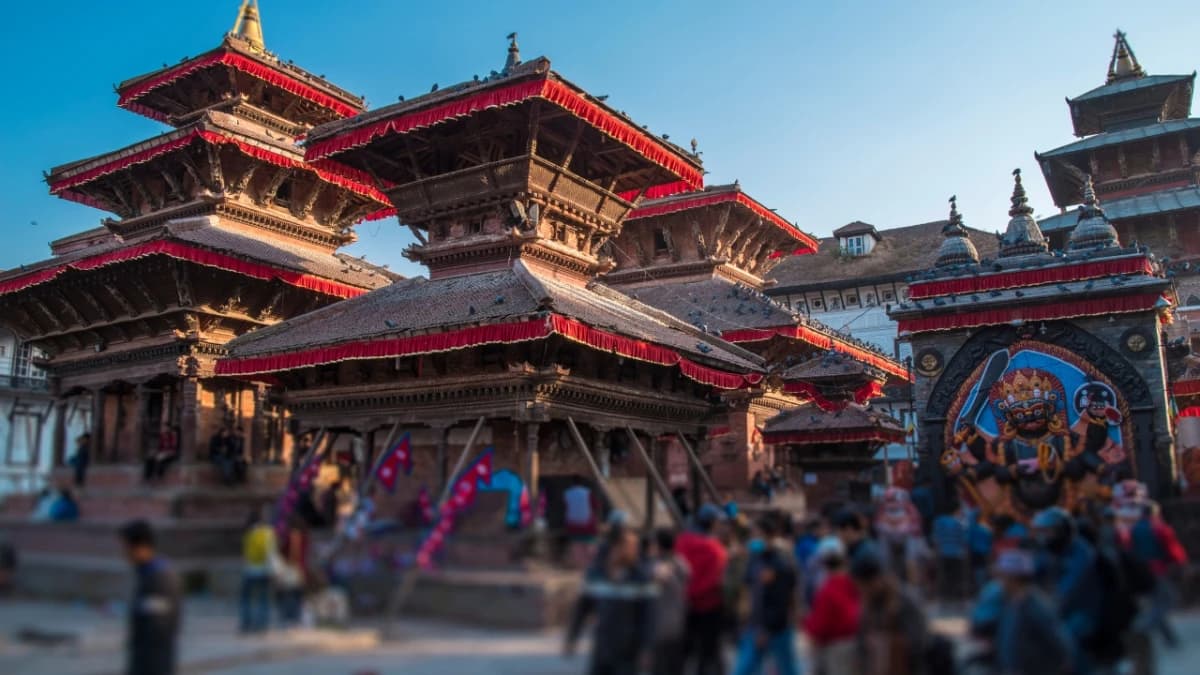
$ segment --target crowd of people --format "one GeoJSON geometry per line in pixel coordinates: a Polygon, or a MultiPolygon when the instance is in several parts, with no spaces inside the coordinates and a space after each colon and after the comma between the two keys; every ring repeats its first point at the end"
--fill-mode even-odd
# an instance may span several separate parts
{"type": "Polygon", "coordinates": [[[780,510],[761,510],[755,519],[709,504],[699,508],[681,532],[663,528],[648,538],[616,512],[604,526],[567,634],[566,651],[571,654],[588,618],[595,622],[588,672],[721,675],[731,666],[733,675],[802,673],[796,639],[802,634],[808,642],[809,671],[821,675],[938,675],[964,671],[1005,675],[1086,675],[1122,672],[1153,673],[1156,638],[1171,647],[1177,640],[1168,620],[1174,572],[1186,562],[1186,554],[1153,503],[1134,485],[1112,503],[1082,502],[1074,513],[1055,507],[1038,512],[1023,524],[1009,515],[987,516],[965,506],[926,522],[901,490],[889,489],[872,509],[830,503],[817,517],[798,523],[780,510]],[[930,627],[926,609],[967,610],[973,647],[964,651],[930,627]]]}

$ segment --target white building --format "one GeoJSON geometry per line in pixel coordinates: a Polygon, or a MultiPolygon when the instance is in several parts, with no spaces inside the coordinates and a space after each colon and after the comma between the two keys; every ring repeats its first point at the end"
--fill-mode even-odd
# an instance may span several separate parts
{"type": "MultiPolygon", "coordinates": [[[[834,231],[832,236],[820,240],[817,254],[790,257],[780,264],[773,272],[774,284],[765,292],[797,311],[863,341],[871,343],[902,362],[911,361],[911,346],[897,336],[897,324],[886,314],[890,305],[907,299],[908,277],[931,268],[944,238],[942,229],[948,221],[940,220],[916,225],[880,230],[873,225],[857,220],[834,231]]],[[[916,430],[907,387],[888,387],[885,396],[872,402],[874,407],[890,414],[910,429],[909,447],[895,444],[880,451],[892,459],[906,456],[917,444],[916,430]]],[[[996,252],[995,236],[975,230],[970,231],[982,257],[993,257],[996,252]]]]}
{"type": "Polygon", "coordinates": [[[56,407],[46,375],[35,363],[37,353],[27,344],[23,344],[9,331],[0,328],[0,496],[14,492],[28,492],[39,488],[46,483],[53,465],[53,432],[60,410],[65,416],[63,422],[68,438],[73,438],[88,428],[87,410],[56,407]]]}

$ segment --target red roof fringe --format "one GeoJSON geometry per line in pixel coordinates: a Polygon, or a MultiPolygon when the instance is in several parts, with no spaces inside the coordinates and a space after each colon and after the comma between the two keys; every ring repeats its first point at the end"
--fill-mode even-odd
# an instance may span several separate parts
{"type": "Polygon", "coordinates": [[[1024,270],[943,280],[915,282],[909,286],[909,298],[916,299],[938,296],[1033,286],[1052,283],[1059,283],[1122,275],[1154,275],[1154,267],[1147,257],[1138,256],[1105,261],[1092,261],[1035,270],[1024,270]]]}
{"type": "Polygon", "coordinates": [[[1140,294],[1109,298],[1009,308],[926,317],[914,319],[901,319],[898,323],[898,332],[902,334],[968,328],[1009,323],[1016,321],[1041,321],[1153,310],[1163,296],[1159,294],[1140,294]]]}
{"type": "Polygon", "coordinates": [[[640,190],[630,190],[619,194],[618,196],[625,200],[631,202],[640,196],[646,200],[659,199],[685,192],[688,192],[699,189],[684,181],[676,181],[674,182],[656,185],[646,189],[644,193],[640,190]]]}
{"type": "Polygon", "coordinates": [[[220,64],[234,68],[330,110],[343,117],[358,115],[359,110],[319,91],[315,88],[241,54],[223,50],[179,65],[140,82],[121,92],[118,102],[118,106],[160,121],[166,120],[166,116],[157,111],[135,101],[152,90],[167,85],[201,69],[220,64]]]}
{"type": "Polygon", "coordinates": [[[809,432],[795,431],[772,433],[768,432],[764,434],[764,441],[769,444],[811,445],[818,444],[845,443],[872,441],[887,443],[900,443],[905,441],[905,432],[902,430],[880,429],[866,430],[848,430],[844,431],[834,430],[813,431],[809,432]]]}
{"type": "Polygon", "coordinates": [[[320,166],[314,166],[216,132],[197,129],[183,136],[154,145],[125,157],[119,158],[50,184],[50,192],[71,200],[95,206],[96,202],[85,195],[69,196],[64,191],[136,164],[144,163],[162,155],[186,146],[198,139],[216,145],[233,143],[243,154],[277,166],[312,171],[324,180],[385,205],[391,205],[385,194],[372,185],[370,180],[363,182],[358,180],[359,176],[351,174],[352,169],[331,163],[320,166]]]}
{"type": "Polygon", "coordinates": [[[221,375],[252,375],[267,372],[274,372],[355,359],[389,358],[454,350],[488,344],[505,344],[545,338],[555,334],[596,349],[655,364],[678,367],[683,375],[697,382],[722,389],[737,389],[762,381],[759,374],[736,374],[704,366],[685,358],[673,350],[656,344],[610,333],[557,314],[551,314],[546,319],[538,318],[503,324],[492,324],[418,336],[360,341],[266,356],[223,359],[217,363],[216,372],[221,375]]]}
{"type": "MultiPolygon", "coordinates": [[[[1193,417],[1200,418],[1200,406],[1190,406],[1181,410],[1180,410],[1177,416],[1179,418],[1189,418],[1193,417]]],[[[1200,392],[1200,386],[1196,391],[1200,392]]]]}
{"type": "Polygon", "coordinates": [[[744,193],[737,191],[730,191],[713,194],[697,193],[695,197],[676,200],[668,203],[652,205],[634,209],[627,217],[626,221],[663,215],[718,204],[732,202],[740,204],[748,208],[760,217],[772,223],[790,236],[804,244],[807,249],[804,253],[814,253],[817,249],[818,243],[795,226],[744,193]]]}
{"type": "Polygon", "coordinates": [[[889,374],[907,381],[909,377],[907,370],[899,364],[883,356],[833,338],[805,326],[790,325],[761,329],[741,329],[722,332],[721,337],[727,341],[737,343],[764,341],[779,336],[800,340],[823,350],[836,349],[855,359],[885,371],[889,374]]]}
{"type": "Polygon", "coordinates": [[[306,159],[310,161],[322,159],[368,143],[374,139],[392,133],[401,134],[493,108],[518,104],[532,98],[542,98],[585,120],[598,130],[636,151],[652,162],[672,172],[688,185],[698,188],[703,185],[703,174],[642,130],[614,116],[562,83],[543,75],[539,78],[482,91],[421,110],[404,113],[343,132],[313,143],[307,147],[306,159]]]}
{"type": "MultiPolygon", "coordinates": [[[[824,396],[818,387],[810,382],[798,381],[784,383],[784,393],[796,395],[811,401],[820,409],[827,412],[831,412],[844,409],[849,401],[831,400],[824,396]]],[[[882,396],[884,392],[882,387],[878,382],[870,381],[852,393],[852,400],[859,405],[865,405],[870,399],[882,396]]]]}
{"type": "Polygon", "coordinates": [[[0,294],[13,293],[51,280],[71,269],[85,271],[153,255],[162,255],[259,279],[268,280],[277,279],[286,284],[340,298],[350,298],[365,294],[366,290],[329,280],[322,277],[278,268],[261,263],[248,261],[212,251],[173,241],[159,240],[135,245],[84,258],[0,281],[0,294]]]}

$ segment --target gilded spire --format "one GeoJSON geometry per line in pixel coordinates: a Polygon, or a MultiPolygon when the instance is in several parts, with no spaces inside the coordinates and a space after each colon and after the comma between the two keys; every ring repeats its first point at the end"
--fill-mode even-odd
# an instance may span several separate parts
{"type": "Polygon", "coordinates": [[[952,195],[949,199],[950,207],[950,213],[948,223],[941,229],[945,238],[940,247],[934,267],[940,267],[978,263],[979,257],[977,250],[969,238],[969,234],[963,222],[962,215],[957,211],[957,197],[952,195]]]}
{"type": "Polygon", "coordinates": [[[1033,217],[1034,210],[1028,203],[1028,199],[1021,180],[1020,168],[1013,170],[1014,186],[1009,214],[1011,218],[1005,233],[1000,239],[1000,257],[1008,257],[1047,252],[1048,244],[1036,221],[1033,217]]]}
{"type": "Polygon", "coordinates": [[[248,43],[251,48],[260,51],[265,51],[265,47],[257,0],[243,0],[239,10],[237,18],[230,34],[239,37],[248,43]]]}
{"type": "Polygon", "coordinates": [[[505,65],[502,72],[506,74],[521,63],[519,48],[517,41],[517,33],[513,32],[506,37],[510,42],[505,65]]]}
{"type": "Polygon", "coordinates": [[[1112,55],[1110,61],[1106,82],[1110,84],[1114,82],[1129,79],[1144,77],[1146,73],[1140,65],[1129,44],[1125,33],[1118,29],[1113,36],[1115,41],[1112,55]]]}
{"type": "Polygon", "coordinates": [[[1085,176],[1085,180],[1082,190],[1083,202],[1079,209],[1079,215],[1076,226],[1069,237],[1068,250],[1075,250],[1093,248],[1102,248],[1119,245],[1118,235],[1114,227],[1108,220],[1096,197],[1092,178],[1090,174],[1085,176]]]}

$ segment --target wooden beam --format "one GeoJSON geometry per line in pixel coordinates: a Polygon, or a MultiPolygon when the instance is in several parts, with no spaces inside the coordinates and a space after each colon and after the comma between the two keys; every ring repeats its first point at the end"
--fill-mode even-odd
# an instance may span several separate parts
{"type": "Polygon", "coordinates": [[[87,304],[97,315],[102,323],[110,323],[113,319],[111,312],[99,301],[99,299],[88,290],[81,286],[74,289],[84,300],[87,304]]]}
{"type": "MultiPolygon", "coordinates": [[[[684,524],[684,520],[665,482],[656,468],[652,459],[631,427],[626,426],[629,437],[640,455],[649,475],[663,500],[667,505],[676,526],[681,528],[684,524]]],[[[655,508],[652,502],[646,504],[648,514],[655,508]]]]}
{"type": "Polygon", "coordinates": [[[246,169],[239,174],[237,178],[228,186],[227,190],[230,194],[235,195],[243,193],[247,188],[261,164],[256,161],[249,161],[246,169]]]}
{"type": "Polygon", "coordinates": [[[481,416],[478,419],[467,442],[464,446],[458,457],[455,465],[436,505],[436,510],[440,513],[442,507],[450,495],[450,492],[453,488],[453,483],[466,461],[468,454],[472,448],[485,422],[485,417],[481,416]]]}
{"type": "Polygon", "coordinates": [[[292,170],[285,168],[278,168],[260,194],[257,203],[262,206],[269,206],[274,200],[278,191],[286,179],[292,174],[292,170]]]}
{"type": "Polygon", "coordinates": [[[676,436],[680,443],[684,448],[697,473],[702,478],[702,482],[709,493],[715,504],[722,504],[722,499],[706,470],[700,460],[698,455],[694,450],[682,432],[677,432],[676,436]]]}
{"type": "Polygon", "coordinates": [[[134,289],[148,305],[158,312],[162,312],[165,308],[164,304],[154,296],[141,278],[131,275],[129,280],[134,289]]]}
{"type": "Polygon", "coordinates": [[[191,307],[194,303],[194,298],[190,281],[190,276],[186,265],[178,261],[171,261],[171,270],[175,283],[179,307],[184,308],[191,307]]]}
{"type": "Polygon", "coordinates": [[[311,212],[317,200],[325,187],[325,183],[320,179],[316,179],[312,187],[305,197],[304,201],[295,207],[295,199],[293,202],[292,214],[301,219],[306,218],[311,212]]]}
{"type": "Polygon", "coordinates": [[[608,502],[613,505],[624,503],[632,506],[636,503],[619,483],[610,482],[604,475],[594,457],[588,448],[575,422],[572,417],[568,417],[567,422],[569,430],[580,452],[586,461],[598,486],[605,495],[608,502]],[[619,494],[621,500],[615,499],[614,488],[619,494]]]}
{"type": "Polygon", "coordinates": [[[69,321],[81,327],[88,325],[82,314],[70,301],[59,287],[56,286],[49,290],[49,294],[57,300],[61,304],[66,315],[69,321]]]}

